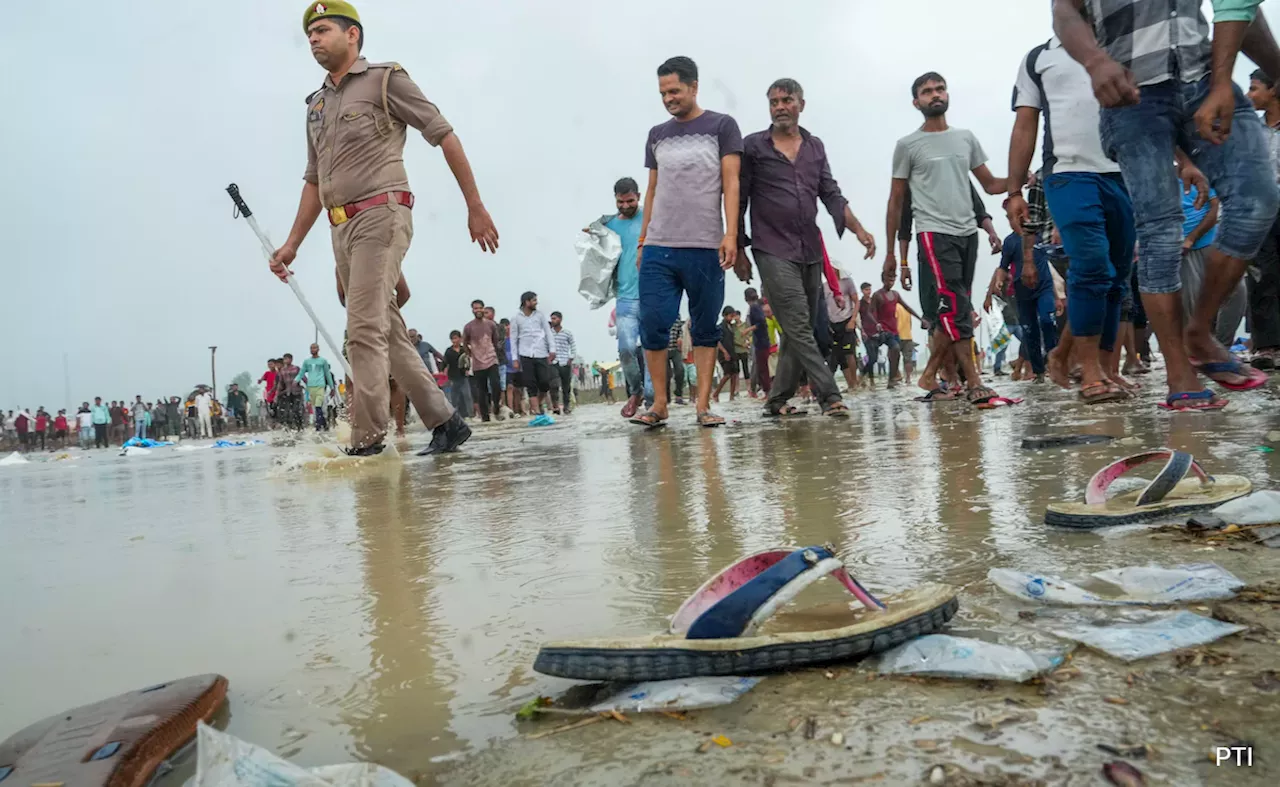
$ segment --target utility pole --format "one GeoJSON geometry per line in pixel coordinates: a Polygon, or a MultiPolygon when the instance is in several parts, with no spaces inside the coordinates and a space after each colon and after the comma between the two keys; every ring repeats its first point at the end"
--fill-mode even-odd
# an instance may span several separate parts
{"type": "Polygon", "coordinates": [[[211,352],[211,383],[213,391],[213,395],[216,399],[218,395],[218,391],[216,383],[216,361],[215,359],[217,346],[210,346],[209,348],[211,352]]]}

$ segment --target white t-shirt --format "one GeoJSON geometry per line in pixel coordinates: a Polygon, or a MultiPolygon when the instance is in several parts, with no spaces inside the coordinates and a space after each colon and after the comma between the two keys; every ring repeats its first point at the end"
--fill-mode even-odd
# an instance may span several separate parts
{"type": "Polygon", "coordinates": [[[1032,107],[1040,110],[1044,116],[1044,138],[1043,159],[1046,175],[1052,172],[1119,173],[1121,168],[1103,152],[1099,131],[1100,108],[1093,91],[1091,79],[1085,68],[1070,56],[1056,37],[1034,49],[1023,59],[1016,78],[1013,99],[1013,110],[1023,107],[1032,107]]]}
{"type": "Polygon", "coordinates": [[[82,412],[77,415],[78,428],[83,429],[93,428],[92,412],[82,412]]]}
{"type": "Polygon", "coordinates": [[[208,392],[199,394],[196,398],[195,402],[197,409],[197,413],[202,416],[211,414],[211,407],[212,397],[208,392]]]}

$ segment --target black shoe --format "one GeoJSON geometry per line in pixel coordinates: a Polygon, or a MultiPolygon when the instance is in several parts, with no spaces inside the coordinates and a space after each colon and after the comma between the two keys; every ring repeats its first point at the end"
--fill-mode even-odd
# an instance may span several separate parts
{"type": "Polygon", "coordinates": [[[382,453],[384,449],[384,445],[380,442],[359,448],[351,447],[344,449],[344,453],[348,456],[353,457],[365,457],[374,456],[382,453]]]}
{"type": "Polygon", "coordinates": [[[420,456],[431,455],[441,453],[455,452],[472,434],[472,430],[456,411],[449,420],[434,429],[432,439],[428,446],[417,454],[420,456]]]}

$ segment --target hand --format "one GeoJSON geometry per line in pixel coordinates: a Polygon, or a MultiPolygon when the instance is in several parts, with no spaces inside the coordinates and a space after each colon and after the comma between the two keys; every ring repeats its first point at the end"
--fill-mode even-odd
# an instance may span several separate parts
{"type": "Polygon", "coordinates": [[[518,359],[512,359],[512,368],[516,371],[520,371],[520,363],[518,359]]]}
{"type": "Polygon", "coordinates": [[[1085,66],[1091,77],[1094,94],[1103,108],[1114,108],[1136,104],[1140,101],[1140,94],[1132,73],[1107,55],[1101,55],[1085,66]]]}
{"type": "Polygon", "coordinates": [[[270,261],[270,266],[271,272],[275,275],[283,282],[287,282],[291,273],[288,267],[296,257],[297,250],[295,246],[285,245],[275,251],[270,261]]]}
{"type": "Polygon", "coordinates": [[[497,253],[499,236],[492,219],[483,205],[478,205],[468,211],[468,227],[472,241],[478,243],[483,251],[487,251],[491,253],[497,253]]]}
{"type": "Polygon", "coordinates": [[[842,293],[837,291],[832,292],[833,299],[839,309],[844,309],[844,298],[842,293]]]}
{"type": "Polygon", "coordinates": [[[869,260],[874,258],[877,250],[875,240],[873,236],[863,228],[859,227],[855,233],[858,241],[867,250],[864,259],[869,260]]]}
{"type": "Polygon", "coordinates": [[[1194,118],[1197,130],[1200,136],[1216,146],[1225,142],[1231,132],[1235,101],[1234,94],[1230,82],[1222,85],[1212,87],[1209,94],[1195,114],[1194,118]]]}
{"type": "Polygon", "coordinates": [[[984,300],[983,305],[983,310],[988,313],[991,312],[993,303],[992,294],[988,293],[984,300]]]}
{"type": "Polygon", "coordinates": [[[550,352],[548,356],[548,364],[554,364],[556,357],[556,353],[550,352]]]}
{"type": "Polygon", "coordinates": [[[1197,191],[1197,197],[1194,206],[1197,210],[1203,208],[1210,198],[1210,185],[1202,172],[1194,165],[1188,162],[1180,168],[1179,177],[1182,181],[1184,194],[1189,194],[1193,186],[1197,191]]]}
{"type": "Polygon", "coordinates": [[[902,289],[905,291],[912,291],[912,275],[909,265],[904,261],[900,267],[899,277],[902,289]]]}
{"type": "Polygon", "coordinates": [[[1030,290],[1035,290],[1038,284],[1038,273],[1034,265],[1029,265],[1024,262],[1021,274],[1021,281],[1024,287],[1030,290]]]}
{"type": "Polygon", "coordinates": [[[1022,194],[1018,193],[1009,195],[1006,210],[1007,218],[1014,232],[1020,235],[1024,234],[1023,229],[1024,223],[1030,220],[1029,206],[1022,194]]]}
{"type": "Polygon", "coordinates": [[[734,267],[738,253],[737,238],[726,233],[719,247],[719,253],[720,267],[726,271],[734,267]]]}
{"type": "Polygon", "coordinates": [[[1182,243],[1181,249],[1185,253],[1191,250],[1194,244],[1193,240],[1189,238],[1185,238],[1182,243]]]}
{"type": "Polygon", "coordinates": [[[636,265],[638,271],[641,266],[643,252],[644,248],[643,244],[638,245],[636,252],[636,265]]]}
{"type": "Polygon", "coordinates": [[[882,274],[888,274],[895,273],[895,269],[897,265],[897,261],[891,249],[885,256],[882,268],[882,274]]]}
{"type": "Polygon", "coordinates": [[[738,255],[733,267],[736,274],[741,281],[749,284],[752,280],[752,262],[747,252],[744,248],[738,255]]]}
{"type": "Polygon", "coordinates": [[[1066,297],[1059,297],[1055,296],[1055,312],[1056,316],[1061,317],[1066,311],[1066,297]]]}
{"type": "Polygon", "coordinates": [[[994,232],[989,232],[989,241],[991,248],[991,255],[1001,255],[1003,248],[1003,243],[1001,238],[994,232]]]}

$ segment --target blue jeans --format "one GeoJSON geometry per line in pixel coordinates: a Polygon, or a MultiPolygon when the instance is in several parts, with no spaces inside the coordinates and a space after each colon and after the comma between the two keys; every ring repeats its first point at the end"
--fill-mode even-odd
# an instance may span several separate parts
{"type": "Polygon", "coordinates": [[[145,441],[147,429],[145,421],[137,420],[135,426],[135,438],[145,441]]]}
{"type": "Polygon", "coordinates": [[[1255,258],[1280,206],[1273,170],[1269,162],[1267,131],[1238,87],[1234,87],[1235,109],[1231,134],[1222,145],[1208,144],[1195,131],[1194,115],[1209,94],[1210,76],[1195,83],[1181,83],[1173,80],[1140,88],[1141,102],[1131,106],[1101,109],[1100,132],[1104,150],[1119,163],[1133,203],[1139,246],[1138,280],[1143,293],[1161,294],[1179,291],[1184,216],[1181,204],[1182,190],[1172,166],[1175,146],[1182,148],[1202,171],[1220,198],[1221,216],[1215,247],[1227,256],[1245,260],[1255,258]]]}
{"type": "Polygon", "coordinates": [[[639,281],[640,297],[641,345],[648,351],[664,350],[669,346],[669,329],[679,316],[681,296],[687,293],[693,347],[716,347],[720,338],[719,320],[724,298],[724,272],[720,267],[717,249],[680,248],[647,246],[643,249],[639,281]]]}
{"type": "Polygon", "coordinates": [[[1049,175],[1044,184],[1048,206],[1061,235],[1064,248],[1071,261],[1067,274],[1068,316],[1072,333],[1080,337],[1099,337],[1099,347],[1104,351],[1113,351],[1119,328],[1121,305],[1128,293],[1136,236],[1132,203],[1120,176],[1089,173],[1062,173],[1049,175]]]}
{"type": "Polygon", "coordinates": [[[654,398],[652,381],[648,368],[642,369],[638,349],[640,345],[640,300],[618,298],[616,302],[615,317],[619,359],[626,383],[628,397],[636,395],[643,391],[643,399],[647,405],[651,405],[654,398]]]}
{"type": "Polygon", "coordinates": [[[1014,338],[1018,339],[1019,343],[1018,359],[1027,359],[1025,344],[1026,340],[1024,332],[1021,325],[1006,325],[1007,329],[1014,338]]]}
{"type": "Polygon", "coordinates": [[[1030,298],[1018,298],[1017,303],[1022,332],[1022,347],[1035,375],[1045,374],[1046,369],[1046,356],[1057,346],[1057,331],[1055,319],[1055,297],[1052,287],[1045,287],[1030,298]]]}

